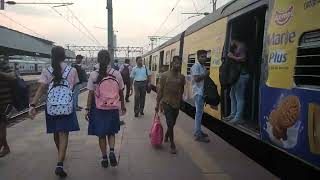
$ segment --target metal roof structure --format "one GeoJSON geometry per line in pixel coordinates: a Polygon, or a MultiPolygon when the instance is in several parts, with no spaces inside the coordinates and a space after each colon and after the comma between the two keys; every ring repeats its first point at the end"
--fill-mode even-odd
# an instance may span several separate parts
{"type": "MultiPolygon", "coordinates": [[[[51,54],[51,50],[54,45],[55,47],[54,42],[41,38],[17,31],[3,26],[0,26],[0,54],[9,55],[9,56],[14,55],[19,55],[34,56],[41,57],[50,58],[51,54]]],[[[66,50],[66,54],[67,58],[75,58],[75,53],[69,50],[66,50]]]]}

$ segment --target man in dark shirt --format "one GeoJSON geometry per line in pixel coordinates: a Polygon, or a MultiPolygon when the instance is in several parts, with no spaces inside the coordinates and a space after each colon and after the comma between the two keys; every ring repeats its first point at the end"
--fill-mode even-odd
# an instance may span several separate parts
{"type": "Polygon", "coordinates": [[[179,112],[180,104],[183,95],[185,82],[185,78],[180,72],[182,62],[180,56],[174,56],[171,65],[171,70],[168,71],[162,74],[160,78],[160,85],[158,94],[157,98],[156,111],[157,113],[159,110],[160,102],[162,102],[166,119],[167,127],[168,127],[167,131],[165,135],[165,143],[170,139],[171,146],[170,152],[175,155],[176,151],[176,147],[174,141],[174,134],[173,129],[177,119],[179,112]]]}
{"type": "Polygon", "coordinates": [[[86,73],[84,69],[82,69],[82,62],[83,56],[81,55],[77,55],[76,58],[76,62],[73,66],[77,71],[77,72],[79,79],[79,83],[75,85],[74,90],[73,97],[74,95],[74,107],[77,111],[81,111],[82,109],[83,108],[78,105],[78,97],[80,93],[80,89],[82,88],[83,83],[87,82],[87,80],[86,73]]]}
{"type": "Polygon", "coordinates": [[[0,85],[1,89],[0,98],[1,99],[0,104],[0,157],[3,157],[9,153],[10,153],[10,149],[8,144],[7,141],[6,134],[7,136],[6,127],[7,123],[7,119],[6,115],[7,115],[9,109],[9,105],[12,103],[12,99],[13,99],[11,94],[10,81],[14,80],[15,76],[14,71],[11,70],[9,65],[9,61],[8,57],[4,56],[6,57],[0,57],[0,85]]]}

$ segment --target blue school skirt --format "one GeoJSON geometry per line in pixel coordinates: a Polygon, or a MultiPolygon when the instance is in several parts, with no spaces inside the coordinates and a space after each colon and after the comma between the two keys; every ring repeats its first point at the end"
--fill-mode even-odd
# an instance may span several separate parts
{"type": "Polygon", "coordinates": [[[77,118],[76,111],[74,111],[69,115],[52,116],[46,113],[48,112],[46,111],[45,110],[46,118],[47,133],[51,133],[64,132],[78,131],[80,130],[77,118]]]}
{"type": "Polygon", "coordinates": [[[93,97],[93,101],[88,116],[89,121],[88,130],[88,135],[96,135],[94,136],[102,137],[110,135],[114,135],[118,133],[120,129],[120,122],[119,111],[118,109],[112,110],[101,110],[96,108],[95,101],[93,97]]]}

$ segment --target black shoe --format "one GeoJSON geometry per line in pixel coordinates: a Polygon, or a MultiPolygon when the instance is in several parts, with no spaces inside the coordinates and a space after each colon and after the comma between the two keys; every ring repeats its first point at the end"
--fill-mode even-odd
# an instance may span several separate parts
{"type": "Polygon", "coordinates": [[[129,99],[126,99],[126,102],[130,102],[129,99]]]}
{"type": "Polygon", "coordinates": [[[141,115],[144,115],[144,112],[140,112],[141,115]]]}
{"type": "Polygon", "coordinates": [[[63,167],[56,167],[55,172],[55,174],[61,178],[63,178],[67,177],[67,173],[63,170],[63,167]]]}
{"type": "Polygon", "coordinates": [[[113,167],[117,166],[118,162],[117,164],[117,160],[114,152],[110,152],[109,154],[109,158],[111,166],[113,167]]]}
{"type": "Polygon", "coordinates": [[[137,113],[135,113],[135,117],[139,117],[139,114],[137,113]]]}
{"type": "Polygon", "coordinates": [[[204,143],[208,143],[211,141],[207,138],[202,136],[196,136],[195,141],[204,142],[204,143]]]}
{"type": "Polygon", "coordinates": [[[120,121],[120,126],[125,125],[125,122],[124,121],[120,121]]]}
{"type": "Polygon", "coordinates": [[[209,135],[203,132],[201,132],[201,136],[205,137],[209,137],[207,136],[209,135]]]}
{"type": "Polygon", "coordinates": [[[108,159],[102,159],[101,162],[101,166],[104,168],[108,168],[109,164],[108,159]]]}

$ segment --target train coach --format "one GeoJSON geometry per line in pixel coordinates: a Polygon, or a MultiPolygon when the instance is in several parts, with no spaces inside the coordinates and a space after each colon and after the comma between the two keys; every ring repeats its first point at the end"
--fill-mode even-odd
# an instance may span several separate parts
{"type": "Polygon", "coordinates": [[[320,32],[320,21],[315,19],[320,16],[320,1],[306,0],[237,0],[229,3],[218,9],[213,13],[205,17],[189,27],[184,31],[158,47],[141,56],[146,64],[152,72],[152,84],[156,87],[160,72],[168,69],[173,56],[178,55],[182,57],[182,68],[181,73],[187,77],[184,98],[185,103],[193,105],[190,70],[192,66],[197,60],[196,51],[202,49],[209,51],[207,55],[208,60],[205,65],[210,74],[211,79],[215,81],[218,86],[221,97],[221,102],[217,110],[207,106],[204,111],[216,121],[220,121],[230,113],[229,89],[221,86],[219,80],[219,69],[226,57],[230,49],[230,44],[234,36],[240,37],[248,47],[247,58],[250,77],[246,90],[245,99],[246,103],[244,116],[245,122],[236,127],[275,148],[278,148],[318,169],[320,165],[320,32]]]}

